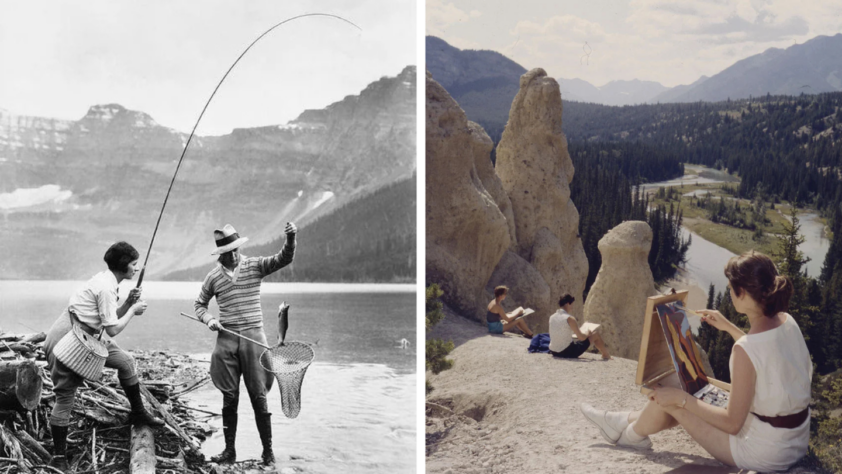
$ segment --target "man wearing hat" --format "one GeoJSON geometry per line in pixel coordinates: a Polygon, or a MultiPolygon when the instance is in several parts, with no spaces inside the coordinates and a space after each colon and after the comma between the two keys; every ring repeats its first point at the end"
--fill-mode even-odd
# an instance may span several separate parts
{"type": "Polygon", "coordinates": [[[240,254],[238,249],[249,239],[240,236],[232,226],[227,224],[220,230],[214,230],[217,249],[212,254],[219,255],[218,264],[205,277],[200,294],[194,305],[195,313],[211,330],[218,331],[217,341],[212,355],[210,371],[213,383],[223,394],[222,416],[223,420],[223,432],[226,446],[223,452],[210,460],[219,463],[232,463],[236,461],[235,441],[237,427],[240,377],[243,377],[255,415],[256,423],[263,447],[262,458],[264,465],[274,464],[272,445],[271,415],[268,411],[266,394],[271,388],[274,379],[271,373],[262,368],[259,361],[263,348],[219,329],[223,327],[267,345],[267,341],[263,328],[263,316],[260,303],[260,284],[264,277],[290,264],[293,260],[297,227],[292,223],[287,223],[285,228],[286,240],[284,247],[278,254],[268,257],[247,257],[240,254]],[[218,317],[208,312],[209,300],[215,296],[219,309],[218,317]]]}

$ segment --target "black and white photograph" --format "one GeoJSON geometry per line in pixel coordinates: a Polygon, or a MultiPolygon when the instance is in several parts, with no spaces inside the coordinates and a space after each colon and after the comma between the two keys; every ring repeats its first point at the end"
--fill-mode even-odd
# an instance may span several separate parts
{"type": "Polygon", "coordinates": [[[67,1],[0,2],[0,250],[0,472],[56,473],[188,472],[375,473],[417,472],[417,298],[417,1],[284,1],[72,2],[67,1]]]}

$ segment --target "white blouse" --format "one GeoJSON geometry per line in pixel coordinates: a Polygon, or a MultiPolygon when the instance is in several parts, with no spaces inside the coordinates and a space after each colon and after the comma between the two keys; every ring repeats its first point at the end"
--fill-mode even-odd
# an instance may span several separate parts
{"type": "MultiPolygon", "coordinates": [[[[734,343],[745,350],[755,368],[756,374],[755,392],[750,411],[759,415],[772,417],[798,413],[808,407],[811,399],[810,385],[812,374],[812,365],[807,347],[800,329],[792,316],[784,313],[786,319],[782,325],[774,329],[755,334],[750,334],[742,337],[734,343]]],[[[729,365],[733,374],[733,350],[729,365]]]]}
{"type": "Polygon", "coordinates": [[[560,352],[567,348],[572,342],[573,333],[568,321],[571,316],[562,309],[560,309],[550,317],[549,322],[550,341],[549,350],[555,352],[560,352]]]}

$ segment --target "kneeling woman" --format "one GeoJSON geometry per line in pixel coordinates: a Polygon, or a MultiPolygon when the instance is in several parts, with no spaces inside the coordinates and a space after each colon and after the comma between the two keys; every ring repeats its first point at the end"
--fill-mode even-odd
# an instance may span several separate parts
{"type": "MultiPolygon", "coordinates": [[[[118,285],[123,280],[132,278],[136,272],[139,254],[136,249],[126,242],[119,242],[112,245],[103,256],[109,270],[98,273],[86,282],[84,286],[71,296],[67,307],[50,329],[44,347],[49,362],[56,401],[51,414],[50,423],[54,446],[54,466],[66,470],[66,441],[70,419],[77,388],[83,383],[84,379],[56,358],[54,350],[59,341],[71,330],[73,324],[77,324],[86,334],[97,335],[102,329],[109,336],[115,336],[124,330],[134,316],[142,314],[146,308],[146,303],[139,300],[141,289],[132,289],[122,305],[118,306],[118,285]]],[[[116,369],[122,387],[131,404],[130,423],[135,424],[162,425],[163,421],[150,415],[144,408],[134,359],[107,337],[101,337],[109,353],[104,366],[116,369]]]]}
{"type": "Polygon", "coordinates": [[[802,333],[791,315],[785,313],[794,288],[789,278],[779,275],[771,259],[764,255],[752,251],[730,259],[724,271],[729,281],[730,296],[736,310],[748,317],[750,328],[747,335],[716,311],[699,311],[707,324],[732,335],[736,341],[732,349],[730,364],[732,387],[727,408],[720,408],[707,404],[678,388],[656,387],[644,409],[636,412],[604,412],[583,404],[582,410],[586,418],[597,426],[606,440],[617,445],[646,449],[652,445],[648,435],[680,425],[707,451],[720,462],[746,470],[767,471],[786,470],[805,454],[808,446],[810,421],[808,405],[811,399],[810,383],[812,374],[811,360],[802,333]]]}
{"type": "Polygon", "coordinates": [[[488,303],[487,308],[487,325],[490,333],[501,334],[505,331],[509,331],[516,327],[522,331],[524,336],[531,339],[534,335],[524,320],[518,318],[523,312],[523,310],[517,310],[510,313],[506,313],[501,304],[506,297],[508,292],[508,287],[500,285],[494,289],[495,298],[488,303]]]}

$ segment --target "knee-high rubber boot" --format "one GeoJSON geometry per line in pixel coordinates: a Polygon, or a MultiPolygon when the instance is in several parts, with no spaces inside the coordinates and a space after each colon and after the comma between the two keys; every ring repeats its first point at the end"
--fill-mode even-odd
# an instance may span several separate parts
{"type": "Polygon", "coordinates": [[[140,390],[140,383],[132,385],[121,385],[131,405],[131,412],[129,416],[129,422],[133,425],[163,426],[164,421],[152,415],[145,409],[140,390]]]}
{"type": "Polygon", "coordinates": [[[275,459],[272,447],[272,437],[271,414],[266,413],[264,414],[255,414],[256,423],[260,438],[263,446],[262,459],[264,465],[272,465],[275,463],[275,459]]]}
{"type": "Polygon", "coordinates": [[[69,468],[66,457],[66,441],[68,430],[67,426],[50,425],[52,440],[53,438],[53,457],[51,460],[49,465],[63,472],[67,472],[69,468]]]}
{"type": "Polygon", "coordinates": [[[223,408],[222,418],[223,422],[223,432],[225,443],[225,449],[218,455],[211,458],[211,462],[222,464],[232,463],[236,462],[236,455],[235,444],[238,418],[236,408],[232,410],[227,408],[223,408]]]}

